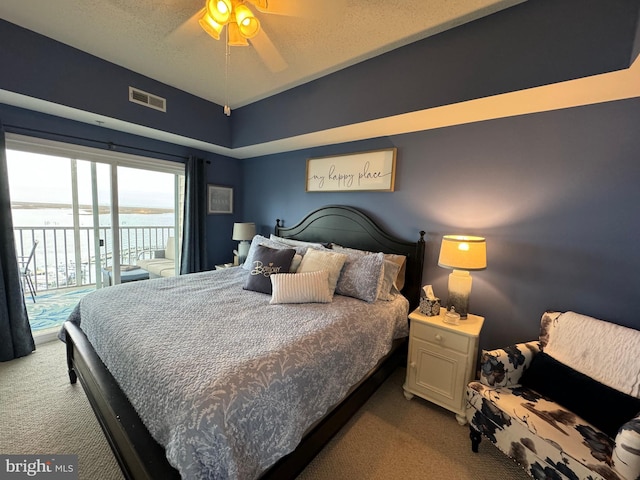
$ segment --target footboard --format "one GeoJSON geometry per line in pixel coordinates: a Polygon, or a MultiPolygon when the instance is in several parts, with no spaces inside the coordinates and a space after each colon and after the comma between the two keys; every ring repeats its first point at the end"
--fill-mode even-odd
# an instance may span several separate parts
{"type": "Polygon", "coordinates": [[[131,479],[179,479],[180,475],[168,462],[163,448],[155,442],[113,377],[96,354],[85,335],[78,326],[70,322],[65,322],[67,361],[71,383],[75,383],[79,379],[105,435],[126,478],[131,479]]]}
{"type": "MultiPolygon", "coordinates": [[[[110,373],[104,365],[80,328],[71,322],[65,322],[67,361],[71,384],[79,379],[116,458],[126,478],[136,480],[179,479],[180,475],[167,461],[164,450],[153,438],[110,373]]],[[[316,425],[309,430],[296,450],[283,458],[262,475],[260,479],[294,479],[396,368],[406,362],[407,340],[403,338],[395,341],[391,350],[365,378],[353,388],[348,396],[316,425]]]]}

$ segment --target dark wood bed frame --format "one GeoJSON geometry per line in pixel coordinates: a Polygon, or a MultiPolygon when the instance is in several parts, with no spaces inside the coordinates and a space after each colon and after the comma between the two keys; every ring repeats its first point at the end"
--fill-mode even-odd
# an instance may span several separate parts
{"type": "MultiPolygon", "coordinates": [[[[113,377],[104,365],[80,328],[69,322],[65,322],[67,361],[70,380],[74,384],[79,379],[125,477],[129,479],[165,479],[180,478],[179,474],[167,461],[164,448],[154,440],[113,377]]],[[[284,227],[278,219],[274,234],[286,238],[327,243],[332,242],[347,247],[407,255],[405,283],[402,293],[409,299],[412,309],[418,305],[421,286],[425,244],[423,230],[417,242],[409,242],[393,237],[382,230],[364,213],[351,207],[332,205],[314,211],[293,227],[284,227]]],[[[406,358],[406,338],[396,342],[388,355],[353,388],[347,396],[308,431],[295,451],[284,457],[262,475],[262,479],[294,479],[386,379],[406,358]]]]}

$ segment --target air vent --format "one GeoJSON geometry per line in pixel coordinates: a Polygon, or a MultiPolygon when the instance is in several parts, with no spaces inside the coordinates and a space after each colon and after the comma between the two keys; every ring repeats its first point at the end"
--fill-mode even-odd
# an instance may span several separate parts
{"type": "Polygon", "coordinates": [[[156,96],[135,88],[129,86],[129,99],[131,102],[146,106],[161,111],[166,112],[166,99],[156,96]]]}

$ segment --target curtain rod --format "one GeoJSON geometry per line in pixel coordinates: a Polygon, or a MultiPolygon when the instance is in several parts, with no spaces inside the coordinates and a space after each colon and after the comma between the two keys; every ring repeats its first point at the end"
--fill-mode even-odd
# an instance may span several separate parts
{"type": "MultiPolygon", "coordinates": [[[[173,154],[132,146],[105,141],[70,135],[53,132],[8,124],[2,124],[6,128],[15,129],[35,133],[51,135],[65,138],[90,142],[106,146],[106,149],[114,151],[118,148],[124,148],[147,153],[178,158],[182,160],[188,160],[188,156],[173,154]]],[[[210,164],[208,160],[205,163],[210,164]]],[[[12,132],[16,134],[20,132],[12,132]]]]}

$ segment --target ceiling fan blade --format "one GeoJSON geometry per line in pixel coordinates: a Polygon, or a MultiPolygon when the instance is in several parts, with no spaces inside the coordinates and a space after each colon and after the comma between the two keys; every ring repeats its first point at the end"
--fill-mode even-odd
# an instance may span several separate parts
{"type": "Polygon", "coordinates": [[[250,42],[262,60],[271,71],[275,73],[285,70],[289,66],[285,60],[280,54],[277,49],[264,30],[261,29],[259,33],[249,41],[250,42]]]}

